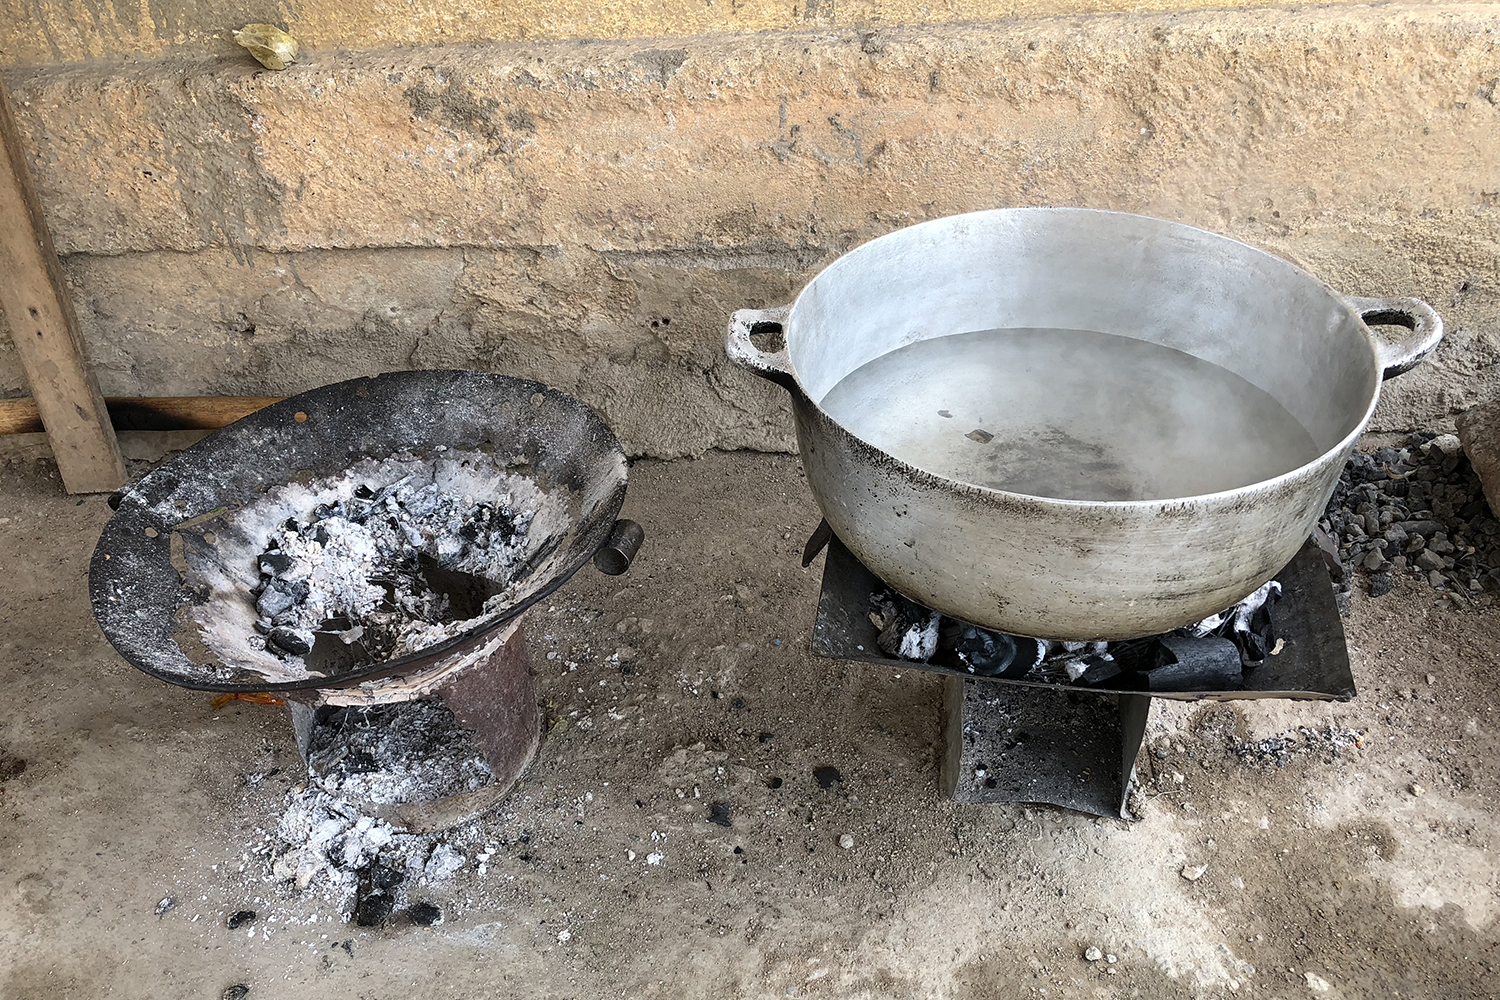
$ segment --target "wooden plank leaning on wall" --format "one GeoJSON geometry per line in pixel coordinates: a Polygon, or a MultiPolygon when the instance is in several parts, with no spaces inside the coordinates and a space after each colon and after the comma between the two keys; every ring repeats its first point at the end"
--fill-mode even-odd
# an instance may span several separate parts
{"type": "Polygon", "coordinates": [[[97,384],[86,368],[76,316],[24,158],[18,132],[4,85],[0,80],[0,312],[9,327],[64,484],[69,493],[109,492],[118,489],[126,479],[122,457],[97,384]]]}

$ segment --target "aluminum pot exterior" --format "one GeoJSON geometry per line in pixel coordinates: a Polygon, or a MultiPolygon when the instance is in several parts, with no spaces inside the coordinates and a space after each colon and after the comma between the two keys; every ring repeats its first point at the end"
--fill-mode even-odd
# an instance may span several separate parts
{"type": "Polygon", "coordinates": [[[1060,639],[1124,639],[1164,632],[1212,615],[1247,595],[1288,563],[1309,534],[1378,398],[1380,378],[1405,371],[1437,346],[1442,320],[1418,300],[1349,299],[1285,261],[1222,236],[1148,217],[1081,209],[1012,209],[949,217],[895,232],[845,254],[812,280],[792,306],[736,312],[725,346],[732,359],[790,391],[808,484],[835,533],[874,573],[909,597],[952,617],[1010,633],[1060,639]],[[1134,333],[1236,370],[1259,365],[1262,383],[1311,430],[1323,449],[1318,458],[1274,479],[1206,496],[1148,501],[1092,502],[1035,497],[978,487],[918,469],[874,447],[829,417],[816,403],[849,369],[915,339],[994,327],[1040,326],[1134,333]],[[785,343],[774,353],[757,348],[750,337],[763,323],[783,327],[785,343]],[[1391,338],[1375,335],[1365,323],[1406,325],[1411,334],[1391,338]],[[1003,235],[994,245],[973,241],[974,233],[1003,235]],[[1256,322],[1277,315],[1290,318],[1281,326],[1256,322]]]}
{"type": "Polygon", "coordinates": [[[912,468],[861,441],[795,392],[793,396],[799,446],[809,486],[834,532],[871,571],[910,598],[946,615],[1008,633],[1055,639],[1125,639],[1157,634],[1222,611],[1282,569],[1304,542],[1328,500],[1347,456],[1347,449],[1326,455],[1297,475],[1223,495],[1147,504],[1064,504],[965,486],[912,468]]]}

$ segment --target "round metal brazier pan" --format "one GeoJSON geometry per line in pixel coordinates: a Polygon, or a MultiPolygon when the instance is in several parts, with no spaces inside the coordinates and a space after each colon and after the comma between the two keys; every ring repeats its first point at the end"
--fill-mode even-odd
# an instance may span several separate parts
{"type": "Polygon", "coordinates": [[[1157,219],[1098,210],[1030,208],[987,211],[934,220],[878,238],[841,257],[811,281],[790,307],[735,312],[726,341],[731,360],[787,388],[793,400],[800,451],[809,484],[833,531],[874,573],[913,600],[958,619],[1014,634],[1063,639],[1121,639],[1160,633],[1209,616],[1245,597],[1284,566],[1308,537],[1378,399],[1381,380],[1411,368],[1435,348],[1442,335],[1441,319],[1420,299],[1346,298],[1291,263],[1223,236],[1157,219]],[[979,330],[1028,327],[1082,330],[1133,337],[1182,351],[1231,371],[1273,396],[1309,432],[1322,455],[1269,480],[1214,494],[1158,500],[1080,501],[1021,495],[944,478],[892,457],[831,418],[818,404],[846,375],[873,359],[916,341],[979,330]],[[781,328],[784,343],[775,353],[759,349],[751,335],[781,328]]]}

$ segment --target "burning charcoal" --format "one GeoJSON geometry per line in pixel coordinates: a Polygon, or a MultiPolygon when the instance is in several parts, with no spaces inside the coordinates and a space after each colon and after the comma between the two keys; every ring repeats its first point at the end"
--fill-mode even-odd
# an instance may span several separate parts
{"type": "Polygon", "coordinates": [[[427,901],[419,901],[408,908],[406,913],[411,922],[420,926],[432,926],[441,922],[443,918],[442,910],[436,905],[427,901]]]}
{"type": "Polygon", "coordinates": [[[1243,677],[1240,651],[1233,641],[1219,637],[1197,638],[1186,636],[1166,636],[1157,640],[1156,665],[1146,673],[1148,689],[1154,691],[1184,691],[1233,690],[1243,686],[1243,677]]]}
{"type": "Polygon", "coordinates": [[[226,919],[226,927],[230,930],[236,930],[243,926],[254,924],[258,917],[257,911],[245,909],[235,912],[226,919]]]}
{"type": "Polygon", "coordinates": [[[273,628],[267,637],[268,643],[289,654],[301,656],[311,651],[314,639],[313,634],[300,630],[283,626],[273,628]]]}

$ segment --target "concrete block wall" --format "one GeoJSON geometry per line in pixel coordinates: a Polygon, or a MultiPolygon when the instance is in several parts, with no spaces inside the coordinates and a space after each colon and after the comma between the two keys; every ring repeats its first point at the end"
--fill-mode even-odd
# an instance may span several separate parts
{"type": "MultiPolygon", "coordinates": [[[[728,366],[720,345],[732,309],[781,303],[838,253],[900,226],[952,212],[1018,205],[1081,205],[1143,212],[1214,229],[1290,258],[1350,295],[1421,295],[1445,314],[1451,335],[1431,365],[1389,385],[1374,427],[1446,426],[1464,406],[1500,394],[1500,57],[1500,4],[1343,5],[1313,9],[1101,14],[949,24],[815,28],[649,40],[511,42],[308,52],[293,69],[273,74],[232,53],[23,66],[5,72],[95,365],[107,394],[286,393],[357,374],[407,367],[471,366],[542,378],[598,406],[634,454],[682,457],[714,447],[788,448],[792,444],[783,395],[728,366]]],[[[7,338],[0,347],[0,394],[26,391],[7,338]]]]}

